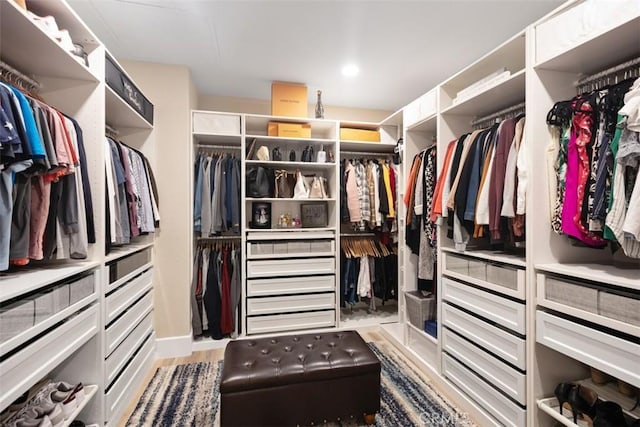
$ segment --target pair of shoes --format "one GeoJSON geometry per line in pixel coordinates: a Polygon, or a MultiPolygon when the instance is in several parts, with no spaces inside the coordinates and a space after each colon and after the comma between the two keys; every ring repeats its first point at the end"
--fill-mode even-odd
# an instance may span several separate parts
{"type": "Polygon", "coordinates": [[[595,427],[627,427],[627,423],[621,407],[620,405],[612,401],[607,401],[605,402],[601,402],[597,405],[596,414],[593,425],[595,427]]]}
{"type": "Polygon", "coordinates": [[[591,426],[596,414],[596,408],[598,401],[597,393],[591,389],[574,383],[560,383],[555,388],[554,393],[560,405],[560,412],[562,415],[563,407],[572,410],[573,422],[577,423],[578,416],[582,416],[591,426]]]}

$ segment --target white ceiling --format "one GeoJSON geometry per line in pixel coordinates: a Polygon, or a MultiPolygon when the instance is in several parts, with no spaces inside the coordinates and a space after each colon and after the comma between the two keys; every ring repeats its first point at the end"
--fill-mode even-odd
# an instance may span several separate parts
{"type": "Polygon", "coordinates": [[[494,48],[560,4],[562,0],[427,0],[360,1],[308,0],[287,1],[271,0],[254,1],[188,0],[69,0],[70,4],[117,58],[163,63],[188,65],[200,94],[270,99],[270,83],[275,80],[306,83],[309,88],[309,102],[315,103],[315,89],[322,89],[324,105],[392,110],[398,109],[494,48]],[[341,67],[348,62],[356,63],[361,70],[357,78],[342,77],[341,67]]]}

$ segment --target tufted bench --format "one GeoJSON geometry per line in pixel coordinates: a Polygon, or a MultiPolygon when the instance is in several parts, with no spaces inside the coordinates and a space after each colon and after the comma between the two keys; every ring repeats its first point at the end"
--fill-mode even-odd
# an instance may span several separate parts
{"type": "Polygon", "coordinates": [[[327,420],[345,419],[354,416],[365,416],[365,423],[372,424],[376,413],[380,407],[380,362],[358,333],[354,331],[337,332],[239,340],[230,342],[225,349],[223,370],[220,385],[222,426],[295,425],[308,425],[321,423],[327,420]]]}

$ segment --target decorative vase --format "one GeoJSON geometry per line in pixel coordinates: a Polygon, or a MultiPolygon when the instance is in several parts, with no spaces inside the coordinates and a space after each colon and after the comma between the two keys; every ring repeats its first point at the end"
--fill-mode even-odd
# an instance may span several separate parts
{"type": "Polygon", "coordinates": [[[315,108],[315,118],[318,119],[323,119],[324,117],[324,109],[321,98],[321,90],[317,90],[317,100],[315,108]]]}

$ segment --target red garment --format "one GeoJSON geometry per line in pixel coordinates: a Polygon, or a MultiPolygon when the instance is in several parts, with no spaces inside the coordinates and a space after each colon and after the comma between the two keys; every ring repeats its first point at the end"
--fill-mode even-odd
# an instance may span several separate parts
{"type": "Polygon", "coordinates": [[[437,221],[438,217],[442,215],[442,200],[444,185],[448,175],[450,166],[455,149],[457,140],[452,140],[448,145],[445,155],[443,166],[440,176],[437,180],[433,198],[432,201],[431,211],[429,220],[434,223],[437,221]]]}
{"type": "Polygon", "coordinates": [[[222,263],[221,286],[221,315],[220,324],[222,334],[224,335],[232,333],[234,329],[231,306],[230,290],[231,272],[229,268],[230,260],[229,248],[224,248],[222,254],[222,263]]]}

